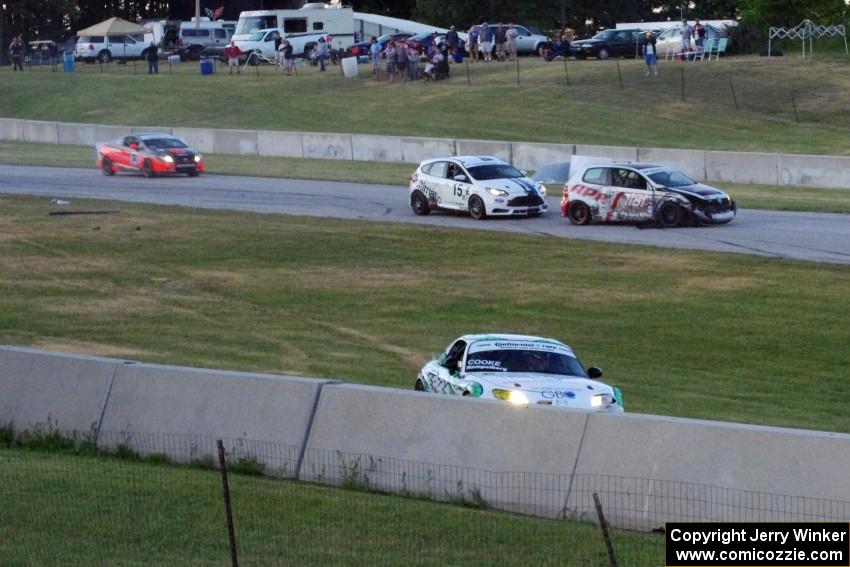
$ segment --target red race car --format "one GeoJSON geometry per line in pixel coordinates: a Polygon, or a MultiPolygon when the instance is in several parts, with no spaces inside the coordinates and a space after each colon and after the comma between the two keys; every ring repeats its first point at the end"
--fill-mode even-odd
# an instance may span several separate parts
{"type": "Polygon", "coordinates": [[[142,172],[147,178],[163,174],[184,173],[195,177],[206,170],[202,156],[191,148],[182,140],[168,134],[158,133],[148,133],[146,134],[132,134],[112,143],[97,143],[97,158],[96,165],[105,175],[110,176],[119,171],[131,171],[142,172]]]}

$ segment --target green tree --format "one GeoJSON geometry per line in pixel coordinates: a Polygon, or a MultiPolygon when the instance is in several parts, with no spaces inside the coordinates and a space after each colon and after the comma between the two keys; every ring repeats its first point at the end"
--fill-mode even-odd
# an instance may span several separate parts
{"type": "Polygon", "coordinates": [[[743,0],[739,3],[742,19],[754,26],[793,26],[808,18],[817,24],[831,24],[843,19],[847,6],[843,0],[743,0]]]}

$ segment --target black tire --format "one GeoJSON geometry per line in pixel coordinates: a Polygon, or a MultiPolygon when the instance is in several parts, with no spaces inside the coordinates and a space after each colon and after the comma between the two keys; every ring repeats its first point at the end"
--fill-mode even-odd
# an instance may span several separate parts
{"type": "Polygon", "coordinates": [[[107,158],[103,158],[102,161],[101,169],[104,175],[109,176],[113,176],[115,173],[114,169],[113,169],[111,160],[107,158]]]}
{"type": "Polygon", "coordinates": [[[155,177],[156,174],[153,168],[151,160],[145,160],[142,167],[142,170],[145,177],[151,178],[155,177]]]}
{"type": "Polygon", "coordinates": [[[663,203],[656,213],[656,218],[661,225],[666,228],[671,228],[679,226],[683,223],[686,218],[686,211],[676,203],[670,201],[663,203]]]}
{"type": "Polygon", "coordinates": [[[101,62],[102,63],[108,63],[111,61],[112,57],[111,52],[107,50],[103,50],[98,53],[97,60],[101,62]]]}
{"type": "Polygon", "coordinates": [[[303,53],[303,58],[307,60],[308,61],[310,60],[310,56],[312,52],[316,46],[316,44],[310,43],[306,45],[305,46],[303,53]]]}
{"type": "Polygon", "coordinates": [[[468,207],[470,216],[475,220],[483,220],[486,216],[486,210],[485,205],[482,199],[478,195],[474,195],[470,197],[468,203],[468,207]]]}
{"type": "Polygon", "coordinates": [[[417,379],[414,388],[417,391],[424,392],[426,391],[423,383],[421,379],[417,379]]]}
{"type": "Polygon", "coordinates": [[[597,54],[598,59],[602,60],[606,60],[608,59],[610,55],[609,51],[605,48],[603,48],[598,51],[598,56],[597,54]]]}
{"type": "Polygon", "coordinates": [[[417,190],[411,196],[411,202],[410,200],[411,207],[415,215],[422,216],[429,214],[431,210],[427,199],[423,193],[417,190]]]}
{"type": "Polygon", "coordinates": [[[258,55],[255,51],[251,51],[251,53],[250,51],[246,57],[247,63],[247,64],[251,66],[255,66],[259,65],[260,60],[258,55]]]}
{"type": "Polygon", "coordinates": [[[583,202],[579,201],[573,201],[568,205],[567,212],[567,216],[571,223],[575,225],[586,225],[590,223],[592,219],[590,208],[583,202]]]}

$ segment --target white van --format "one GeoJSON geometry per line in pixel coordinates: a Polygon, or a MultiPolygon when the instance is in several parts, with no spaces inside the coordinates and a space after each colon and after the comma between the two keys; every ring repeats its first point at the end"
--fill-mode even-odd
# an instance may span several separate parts
{"type": "Polygon", "coordinates": [[[245,50],[239,42],[257,41],[257,33],[266,30],[277,29],[282,31],[282,38],[289,40],[295,53],[307,57],[316,45],[319,37],[331,36],[330,49],[346,49],[355,43],[353,8],[330,4],[316,3],[308,3],[298,10],[272,10],[244,11],[240,15],[233,38],[243,51],[245,50]]]}
{"type": "Polygon", "coordinates": [[[79,36],[75,48],[75,59],[89,62],[100,61],[106,64],[113,59],[123,60],[140,58],[145,50],[150,44],[154,38],[152,33],[141,34],[98,36],[89,35],[79,36]]]}
{"type": "Polygon", "coordinates": [[[222,55],[225,48],[229,43],[236,27],[236,22],[230,21],[213,21],[203,16],[198,22],[194,17],[191,22],[181,22],[177,42],[182,58],[196,60],[200,58],[201,54],[214,55],[222,55]]]}

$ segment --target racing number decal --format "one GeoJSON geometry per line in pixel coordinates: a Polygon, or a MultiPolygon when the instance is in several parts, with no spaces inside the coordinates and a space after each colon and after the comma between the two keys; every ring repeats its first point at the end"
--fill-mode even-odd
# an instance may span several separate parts
{"type": "Polygon", "coordinates": [[[453,194],[458,197],[463,197],[463,186],[460,184],[455,184],[453,194]]]}
{"type": "Polygon", "coordinates": [[[138,154],[135,152],[131,152],[131,165],[136,166],[138,162],[138,154]]]}

